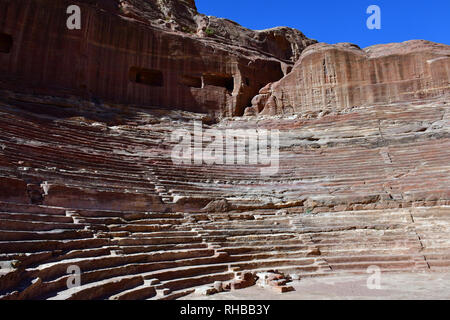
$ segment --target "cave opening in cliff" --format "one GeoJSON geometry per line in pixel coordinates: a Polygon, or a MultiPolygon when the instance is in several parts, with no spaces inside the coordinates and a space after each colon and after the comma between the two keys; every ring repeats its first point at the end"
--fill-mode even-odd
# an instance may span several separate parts
{"type": "Polygon", "coordinates": [[[160,87],[163,86],[163,75],[161,71],[160,70],[144,69],[145,68],[131,67],[129,73],[130,81],[137,83],[146,85],[151,86],[156,86],[160,87]]]}
{"type": "Polygon", "coordinates": [[[10,53],[13,43],[13,39],[11,35],[3,33],[0,33],[0,52],[3,53],[10,53]]]}
{"type": "Polygon", "coordinates": [[[203,74],[203,80],[205,85],[215,86],[220,87],[226,88],[227,91],[231,93],[234,89],[234,80],[233,76],[225,74],[210,73],[208,74],[203,74]]]}
{"type": "Polygon", "coordinates": [[[201,77],[197,76],[191,76],[185,75],[180,78],[179,83],[186,86],[196,88],[202,88],[202,81],[201,77]]]}

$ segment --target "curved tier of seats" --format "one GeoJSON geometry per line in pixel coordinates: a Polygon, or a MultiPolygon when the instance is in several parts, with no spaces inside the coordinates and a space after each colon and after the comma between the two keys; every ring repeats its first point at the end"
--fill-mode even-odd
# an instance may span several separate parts
{"type": "MultiPolygon", "coordinates": [[[[173,130],[193,128],[192,119],[201,119],[199,115],[153,110],[124,110],[97,106],[97,113],[106,112],[117,115],[109,122],[92,121],[89,116],[62,116],[45,108],[53,101],[38,102],[9,97],[0,102],[0,293],[1,299],[173,299],[191,293],[196,287],[217,282],[231,282],[245,272],[274,270],[303,277],[365,272],[372,264],[391,272],[448,271],[450,266],[450,145],[448,105],[441,100],[350,110],[346,113],[300,118],[227,119],[216,125],[204,125],[219,130],[264,128],[280,130],[280,167],[275,176],[260,176],[260,166],[232,165],[175,165],[171,158],[173,144],[169,136],[173,130]],[[76,265],[81,271],[81,286],[67,288],[73,276],[67,269],[76,265]],[[214,204],[216,200],[226,204],[226,208],[214,204]]],[[[84,114],[87,110],[74,108],[71,112],[84,114]]]]}

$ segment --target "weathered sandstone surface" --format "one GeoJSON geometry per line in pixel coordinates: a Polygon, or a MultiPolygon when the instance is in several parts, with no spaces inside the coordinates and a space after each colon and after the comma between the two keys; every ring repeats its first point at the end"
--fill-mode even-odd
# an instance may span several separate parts
{"type": "Polygon", "coordinates": [[[387,103],[407,101],[431,97],[436,97],[450,92],[450,46],[419,40],[414,40],[401,43],[373,46],[362,50],[355,45],[346,43],[331,45],[321,43],[310,46],[302,54],[291,73],[278,82],[269,85],[262,89],[259,95],[253,99],[252,106],[246,114],[262,113],[268,115],[335,110],[342,110],[358,106],[365,106],[377,103],[387,103]]]}
{"type": "MultiPolygon", "coordinates": [[[[258,284],[280,293],[292,290],[289,280],[322,276],[366,274],[368,266],[377,266],[384,272],[448,272],[450,268],[450,132],[449,46],[422,41],[376,46],[362,50],[351,44],[315,44],[298,31],[283,27],[260,31],[248,30],[230,21],[198,14],[194,1],[147,0],[74,1],[82,7],[82,30],[72,31],[65,29],[67,0],[0,0],[0,239],[0,299],[175,299],[195,292],[205,294],[239,289],[258,284]],[[175,130],[196,131],[194,120],[217,132],[234,131],[238,140],[250,130],[279,130],[279,170],[271,175],[260,175],[263,165],[174,163],[172,153],[175,143],[170,137],[175,130]],[[81,268],[81,286],[68,289],[68,267],[81,268]]],[[[237,156],[248,156],[246,148],[236,150],[237,156]]]]}
{"type": "MultiPolygon", "coordinates": [[[[320,116],[316,114],[292,117],[236,118],[211,125],[218,130],[262,128],[280,129],[280,171],[273,177],[261,177],[259,167],[212,165],[214,166],[176,165],[170,159],[172,145],[169,136],[173,129],[191,127],[193,118],[199,120],[205,116],[183,112],[103,106],[72,100],[73,107],[64,107],[69,101],[10,93],[5,93],[0,105],[0,164],[2,195],[0,206],[0,291],[3,299],[173,299],[198,291],[206,294],[247,287],[255,283],[255,275],[274,270],[294,278],[327,275],[365,273],[368,266],[378,265],[383,272],[447,272],[450,265],[450,168],[448,163],[450,144],[448,97],[412,103],[380,105],[320,116]],[[82,271],[82,286],[67,290],[67,267],[77,265],[82,271]]],[[[284,280],[273,288],[283,292],[291,288],[284,280]]]]}
{"type": "Polygon", "coordinates": [[[249,30],[228,21],[198,14],[193,1],[127,1],[105,0],[101,1],[1,0],[0,4],[1,38],[11,42],[0,56],[0,87],[34,93],[82,97],[89,100],[183,109],[222,116],[242,115],[245,107],[249,106],[251,100],[265,84],[279,80],[289,70],[304,48],[316,42],[305,37],[301,32],[287,28],[277,28],[260,32],[249,30]],[[81,30],[69,30],[66,26],[66,8],[73,3],[81,7],[81,30]]]}

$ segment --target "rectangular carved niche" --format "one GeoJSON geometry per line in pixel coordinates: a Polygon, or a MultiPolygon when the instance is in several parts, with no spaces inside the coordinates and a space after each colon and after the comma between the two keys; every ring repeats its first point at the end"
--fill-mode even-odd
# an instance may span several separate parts
{"type": "Polygon", "coordinates": [[[155,86],[159,87],[163,86],[163,75],[161,71],[160,70],[144,69],[145,68],[131,67],[129,73],[130,81],[137,83],[146,85],[151,86],[155,86]]]}
{"type": "Polygon", "coordinates": [[[3,53],[10,53],[13,44],[13,40],[10,34],[0,33],[0,52],[3,53]]]}
{"type": "Polygon", "coordinates": [[[228,92],[233,92],[234,88],[234,80],[233,76],[225,74],[215,74],[209,73],[211,74],[203,74],[203,76],[204,84],[207,85],[221,87],[226,88],[228,92]]]}
{"type": "Polygon", "coordinates": [[[197,88],[202,88],[202,81],[201,77],[191,76],[185,75],[180,78],[179,83],[186,86],[197,88]]]}

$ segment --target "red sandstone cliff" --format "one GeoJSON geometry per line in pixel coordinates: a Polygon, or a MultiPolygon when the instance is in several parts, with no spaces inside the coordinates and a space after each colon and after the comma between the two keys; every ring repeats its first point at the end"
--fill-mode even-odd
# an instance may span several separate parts
{"type": "Polygon", "coordinates": [[[225,116],[241,115],[259,89],[269,82],[277,81],[285,75],[305,47],[315,42],[305,37],[301,32],[287,28],[278,28],[262,31],[251,31],[227,20],[197,14],[194,1],[92,0],[71,1],[35,0],[0,0],[0,33],[4,49],[0,54],[0,88],[50,95],[79,96],[84,98],[123,104],[134,104],[179,109],[225,116]],[[78,4],[81,8],[82,30],[68,30],[66,26],[66,8],[72,4],[78,4]]]}
{"type": "MultiPolygon", "coordinates": [[[[294,62],[298,59],[304,48],[317,41],[306,38],[304,34],[297,30],[286,27],[280,27],[264,30],[256,31],[243,27],[231,20],[204,15],[198,12],[194,0],[181,1],[177,0],[125,0],[121,1],[115,0],[103,0],[101,1],[94,1],[98,7],[108,10],[117,15],[130,17],[150,25],[194,35],[225,44],[238,46],[242,48],[246,48],[274,56],[279,59],[294,62]]],[[[80,2],[93,3],[89,0],[82,0],[80,2]]]]}
{"type": "Polygon", "coordinates": [[[450,92],[450,46],[420,40],[406,41],[408,42],[373,46],[362,50],[356,45],[344,43],[333,45],[321,43],[310,46],[302,54],[291,73],[278,82],[269,85],[262,89],[252,102],[252,107],[247,110],[248,115],[259,113],[271,115],[330,110],[340,110],[356,106],[369,105],[375,103],[388,103],[440,96],[450,92]]]}

